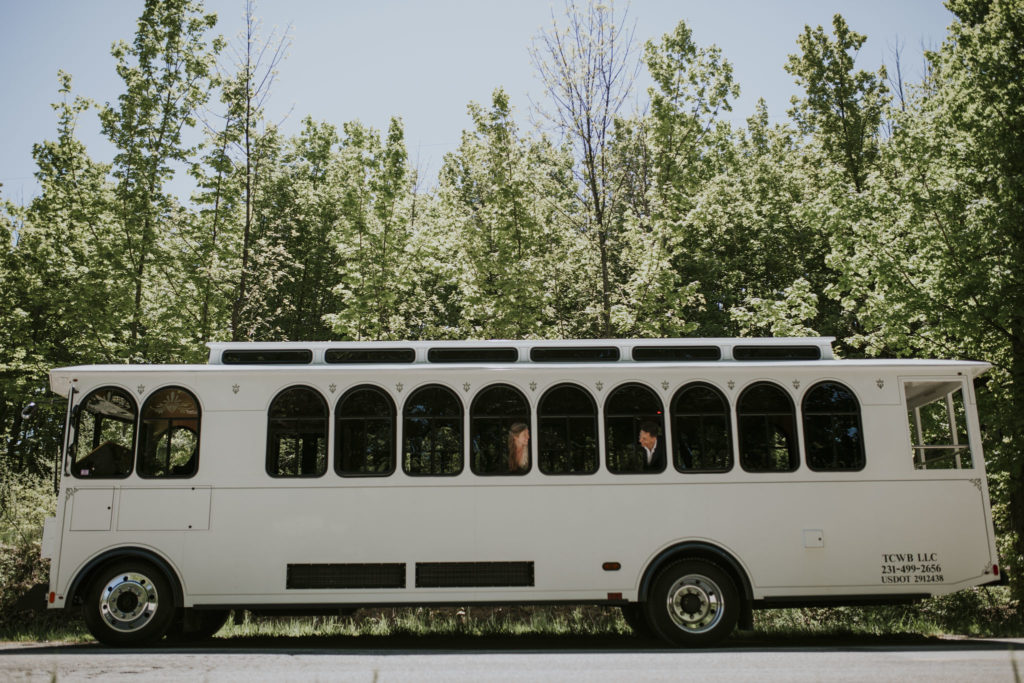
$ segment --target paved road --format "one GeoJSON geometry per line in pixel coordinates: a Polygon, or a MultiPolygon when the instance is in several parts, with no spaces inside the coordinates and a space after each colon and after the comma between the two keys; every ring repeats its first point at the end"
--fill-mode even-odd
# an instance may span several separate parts
{"type": "Polygon", "coordinates": [[[0,644],[0,681],[71,681],[144,679],[149,680],[274,681],[548,681],[755,681],[759,683],[817,681],[914,681],[925,683],[948,681],[1016,681],[1024,672],[1024,639],[986,640],[948,640],[917,638],[886,639],[882,638],[771,640],[752,636],[713,650],[677,651],[629,638],[503,639],[462,638],[438,640],[308,638],[218,639],[199,647],[165,647],[147,650],[114,650],[96,645],[0,644]]]}

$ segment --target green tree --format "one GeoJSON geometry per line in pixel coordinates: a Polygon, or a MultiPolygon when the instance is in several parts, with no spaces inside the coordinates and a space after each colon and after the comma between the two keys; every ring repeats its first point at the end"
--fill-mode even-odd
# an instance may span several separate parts
{"type": "Polygon", "coordinates": [[[59,72],[61,102],[52,105],[57,113],[57,139],[32,146],[41,192],[27,207],[5,206],[0,236],[4,241],[0,277],[0,440],[18,460],[12,466],[16,472],[41,468],[33,456],[53,451],[42,446],[57,443],[61,420],[40,419],[33,427],[35,440],[23,442],[22,406],[32,399],[49,406],[47,372],[52,366],[99,360],[114,361],[117,357],[118,321],[104,315],[106,302],[117,281],[111,265],[112,255],[120,252],[120,243],[110,219],[112,196],[106,177],[109,167],[92,161],[76,135],[79,117],[94,106],[87,98],[72,97],[71,75],[59,72]]]}
{"type": "Polygon", "coordinates": [[[346,123],[343,128],[345,135],[333,162],[341,196],[341,214],[338,229],[333,237],[340,279],[335,288],[337,311],[327,314],[326,321],[344,339],[391,339],[405,327],[397,312],[401,298],[409,295],[411,264],[406,253],[415,211],[412,189],[415,178],[408,164],[401,119],[392,118],[385,140],[376,130],[355,122],[346,123]]]}
{"type": "Polygon", "coordinates": [[[571,181],[571,159],[551,145],[546,138],[532,139],[520,135],[507,94],[500,88],[493,93],[491,109],[486,110],[475,102],[467,106],[474,128],[463,132],[460,148],[446,156],[440,176],[438,195],[445,221],[457,233],[465,333],[470,337],[511,338],[546,336],[559,328],[548,317],[561,306],[555,297],[567,294],[557,265],[565,261],[565,241],[573,238],[564,221],[571,199],[565,189],[571,181]]]}
{"type": "Polygon", "coordinates": [[[299,134],[285,143],[279,157],[273,152],[261,153],[261,159],[279,158],[264,171],[263,189],[258,197],[254,227],[250,286],[242,314],[243,338],[275,340],[323,340],[331,337],[331,327],[323,317],[338,310],[336,289],[341,277],[334,246],[341,223],[344,185],[340,180],[334,152],[340,141],[336,128],[332,124],[315,122],[307,116],[299,134]]]}
{"type": "Polygon", "coordinates": [[[549,104],[537,110],[558,132],[572,149],[575,159],[575,191],[582,210],[577,212],[575,229],[590,240],[596,253],[594,280],[600,283],[594,306],[599,317],[592,333],[607,337],[613,336],[612,311],[617,286],[613,273],[621,260],[615,216],[621,213],[618,206],[623,200],[623,192],[616,182],[610,150],[617,118],[628,101],[640,66],[634,55],[633,26],[628,25],[626,13],[617,16],[613,5],[591,1],[584,10],[572,0],[566,0],[564,25],[560,26],[552,13],[551,27],[536,37],[529,54],[543,84],[549,104]]]}
{"type": "Polygon", "coordinates": [[[680,336],[694,332],[702,322],[697,312],[701,302],[718,299],[708,289],[719,285],[704,268],[712,263],[714,244],[703,241],[690,216],[702,186],[722,170],[732,144],[728,125],[719,120],[720,113],[731,110],[731,99],[738,96],[739,88],[732,79],[732,68],[715,45],[703,49],[693,41],[690,29],[682,21],[658,42],[649,41],[645,46],[645,61],[653,81],[650,114],[641,122],[618,121],[614,146],[617,169],[626,169],[633,182],[625,182],[635,199],[628,201],[621,220],[624,259],[622,293],[616,308],[619,333],[629,336],[680,336]],[[647,169],[629,159],[647,159],[647,169]]]}
{"type": "Polygon", "coordinates": [[[867,37],[851,30],[841,15],[836,14],[833,19],[833,32],[836,39],[832,41],[821,26],[814,28],[807,26],[797,40],[801,53],[790,56],[785,68],[806,91],[803,97],[794,96],[790,113],[803,133],[815,136],[826,158],[844,170],[848,180],[859,193],[879,153],[879,138],[882,115],[888,102],[885,67],[881,67],[878,72],[854,71],[855,58],[867,37]]]}
{"type": "Polygon", "coordinates": [[[201,5],[191,0],[147,0],[132,45],[119,40],[111,50],[126,88],[115,105],[106,105],[100,114],[103,132],[117,149],[112,170],[116,186],[116,217],[122,231],[124,249],[119,259],[124,270],[124,285],[128,292],[111,300],[114,315],[129,321],[127,352],[136,360],[170,352],[170,348],[151,348],[145,338],[150,319],[146,308],[164,306],[163,300],[147,301],[145,296],[149,279],[149,267],[167,256],[161,248],[161,235],[167,231],[167,219],[174,211],[176,201],[164,191],[164,183],[174,174],[174,163],[187,163],[191,151],[182,144],[182,129],[193,126],[197,109],[208,100],[215,56],[223,44],[219,38],[208,43],[206,33],[215,25],[216,15],[202,13],[201,5]]]}
{"type": "MultiPolygon", "coordinates": [[[[908,100],[905,112],[893,112],[894,132],[885,154],[883,171],[869,178],[873,213],[848,233],[833,265],[843,272],[844,305],[856,309],[865,327],[851,342],[864,345],[868,352],[987,359],[995,366],[981,395],[986,422],[989,465],[1008,474],[1011,550],[1007,558],[1018,574],[1024,563],[1024,96],[1018,82],[1024,67],[1024,4],[1017,0],[951,0],[947,6],[957,16],[941,49],[928,54],[932,75],[908,100]]],[[[1024,583],[1017,581],[1014,590],[1018,598],[1024,596],[1024,583]]]]}

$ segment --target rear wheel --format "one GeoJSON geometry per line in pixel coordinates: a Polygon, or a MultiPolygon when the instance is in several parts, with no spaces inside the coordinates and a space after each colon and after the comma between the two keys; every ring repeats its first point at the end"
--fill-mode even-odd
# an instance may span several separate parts
{"type": "Polygon", "coordinates": [[[86,592],[83,610],[83,616],[88,629],[97,640],[108,645],[142,645],[157,641],[166,633],[174,616],[175,608],[170,582],[163,572],[150,563],[143,561],[125,560],[112,563],[96,572],[86,592]]]}
{"type": "Polygon", "coordinates": [[[733,579],[715,563],[701,559],[685,559],[671,565],[661,572],[654,581],[646,606],[648,621],[659,636],[670,643],[685,647],[698,647],[711,645],[731,634],[735,628],[740,613],[740,598],[733,579]]]}

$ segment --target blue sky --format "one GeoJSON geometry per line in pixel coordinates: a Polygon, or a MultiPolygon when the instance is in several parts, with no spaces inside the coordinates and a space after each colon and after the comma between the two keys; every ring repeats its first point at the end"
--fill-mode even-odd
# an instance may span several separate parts
{"type": "MultiPolygon", "coordinates": [[[[338,125],[355,119],[384,130],[391,115],[404,118],[410,160],[424,171],[426,185],[431,185],[444,153],[454,148],[468,122],[465,105],[472,100],[487,103],[494,88],[504,87],[525,124],[531,100],[542,93],[527,55],[531,39],[550,22],[552,5],[559,14],[563,3],[546,0],[392,0],[362,1],[264,0],[256,5],[265,33],[291,25],[292,47],[283,63],[268,106],[269,119],[281,122],[286,134],[294,133],[306,115],[338,125]]],[[[699,45],[717,44],[731,63],[742,91],[731,118],[740,123],[749,116],[758,97],[765,97],[772,117],[785,119],[790,97],[798,91],[783,66],[805,24],[830,26],[833,13],[841,13],[853,29],[869,37],[856,62],[859,68],[873,69],[892,61],[891,47],[902,43],[905,80],[918,80],[922,69],[922,46],[938,47],[954,17],[936,0],[714,0],[635,0],[627,7],[639,42],[660,37],[685,19],[699,45]]],[[[72,73],[75,92],[102,103],[115,101],[121,89],[109,48],[116,39],[131,41],[142,0],[0,0],[0,56],[3,105],[0,109],[0,194],[20,204],[38,193],[31,153],[32,143],[55,137],[55,116],[49,104],[56,99],[58,68],[72,73]]],[[[207,0],[205,6],[219,15],[217,32],[232,40],[241,28],[244,0],[207,0]]],[[[81,122],[80,135],[95,159],[109,161],[114,152],[102,138],[94,113],[81,122]]],[[[189,193],[189,182],[182,177],[171,186],[180,196],[189,193]]]]}

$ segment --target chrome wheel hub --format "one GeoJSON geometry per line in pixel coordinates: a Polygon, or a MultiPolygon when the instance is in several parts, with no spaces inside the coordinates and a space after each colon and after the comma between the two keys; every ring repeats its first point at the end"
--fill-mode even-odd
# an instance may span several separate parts
{"type": "Polygon", "coordinates": [[[159,597],[155,586],[146,576],[136,573],[124,573],[112,578],[104,587],[100,594],[100,613],[103,619],[111,628],[124,633],[136,631],[150,623],[157,611],[159,597]]]}
{"type": "Polygon", "coordinates": [[[685,631],[692,633],[701,633],[711,630],[722,618],[724,606],[719,586],[705,576],[697,574],[682,576],[672,584],[667,595],[667,611],[674,624],[685,631]]]}

